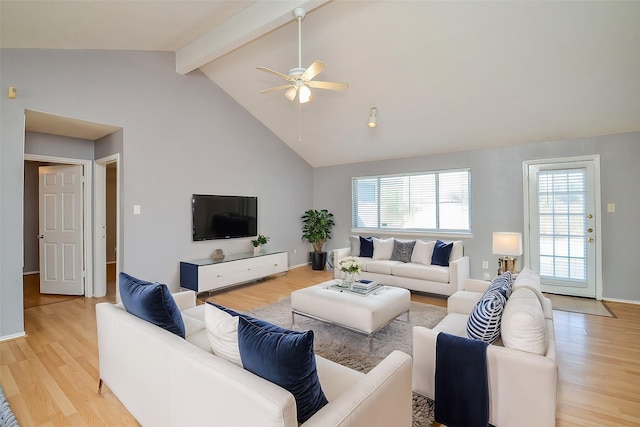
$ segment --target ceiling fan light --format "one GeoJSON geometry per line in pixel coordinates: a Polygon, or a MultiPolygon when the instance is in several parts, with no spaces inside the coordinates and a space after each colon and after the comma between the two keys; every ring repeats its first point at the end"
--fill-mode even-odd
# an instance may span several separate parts
{"type": "Polygon", "coordinates": [[[295,99],[297,91],[296,87],[293,87],[293,86],[286,90],[284,94],[286,98],[290,101],[292,101],[295,99]]]}
{"type": "Polygon", "coordinates": [[[302,85],[299,89],[299,102],[302,103],[306,103],[310,101],[311,99],[311,91],[309,87],[305,85],[302,85]]]}
{"type": "Polygon", "coordinates": [[[371,128],[375,128],[377,125],[377,116],[376,118],[377,108],[375,107],[371,107],[370,111],[370,115],[368,119],[367,125],[371,128]]]}

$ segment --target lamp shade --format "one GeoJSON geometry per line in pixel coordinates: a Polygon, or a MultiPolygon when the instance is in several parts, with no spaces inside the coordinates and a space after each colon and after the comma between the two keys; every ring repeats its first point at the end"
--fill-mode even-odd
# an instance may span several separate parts
{"type": "Polygon", "coordinates": [[[522,234],[513,232],[493,232],[493,241],[492,248],[493,254],[499,255],[518,256],[522,255],[523,251],[522,242],[522,234]]]}
{"type": "Polygon", "coordinates": [[[310,88],[306,85],[301,85],[299,89],[299,103],[306,103],[310,101],[311,99],[311,92],[310,88]]]}

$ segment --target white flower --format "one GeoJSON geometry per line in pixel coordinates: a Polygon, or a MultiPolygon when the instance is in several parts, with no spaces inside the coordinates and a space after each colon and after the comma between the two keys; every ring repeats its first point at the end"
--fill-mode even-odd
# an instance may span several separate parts
{"type": "Polygon", "coordinates": [[[346,257],[341,259],[339,263],[340,270],[347,273],[358,274],[360,273],[362,266],[360,261],[354,257],[346,257]]]}

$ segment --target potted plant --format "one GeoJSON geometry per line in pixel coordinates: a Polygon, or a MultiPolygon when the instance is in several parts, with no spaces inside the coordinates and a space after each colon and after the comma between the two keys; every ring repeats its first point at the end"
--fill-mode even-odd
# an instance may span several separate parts
{"type": "Polygon", "coordinates": [[[266,245],[270,238],[260,234],[261,235],[258,235],[256,239],[252,240],[251,241],[252,244],[254,248],[254,254],[257,254],[261,252],[263,244],[264,245],[266,245]]]}
{"type": "Polygon", "coordinates": [[[320,210],[310,209],[305,212],[301,218],[303,222],[302,232],[303,232],[302,238],[310,243],[314,250],[311,254],[312,270],[324,270],[326,263],[327,253],[322,251],[324,243],[331,238],[331,232],[332,228],[335,224],[333,218],[333,214],[324,209],[320,210]]]}

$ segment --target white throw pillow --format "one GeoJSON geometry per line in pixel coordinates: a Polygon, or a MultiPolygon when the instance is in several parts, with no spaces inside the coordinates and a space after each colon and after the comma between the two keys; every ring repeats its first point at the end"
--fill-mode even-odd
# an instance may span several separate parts
{"type": "Polygon", "coordinates": [[[353,234],[350,238],[351,254],[351,256],[358,257],[360,256],[360,236],[353,236],[353,234]]]}
{"type": "Polygon", "coordinates": [[[389,260],[393,252],[394,242],[394,238],[384,239],[379,239],[374,237],[373,240],[374,250],[372,259],[377,260],[389,260]]]}
{"type": "Polygon", "coordinates": [[[464,248],[462,241],[458,240],[453,242],[452,250],[450,256],[449,260],[452,261],[456,260],[462,257],[464,248]]]}
{"type": "Polygon", "coordinates": [[[239,352],[238,339],[238,316],[233,316],[225,312],[210,304],[205,303],[204,321],[211,348],[214,354],[239,366],[243,367],[239,352]]]}
{"type": "Polygon", "coordinates": [[[506,304],[502,317],[501,335],[504,346],[510,348],[531,353],[542,355],[546,354],[546,322],[543,311],[537,296],[533,290],[526,288],[521,288],[513,291],[506,304]]]}
{"type": "Polygon", "coordinates": [[[425,242],[417,239],[412,253],[411,262],[416,263],[427,265],[431,265],[431,261],[434,247],[435,243],[434,241],[425,242]]]}
{"type": "Polygon", "coordinates": [[[513,291],[523,288],[527,288],[533,291],[537,296],[541,306],[544,306],[544,297],[542,294],[541,289],[540,276],[529,268],[525,267],[517,276],[513,284],[513,291]]]}

